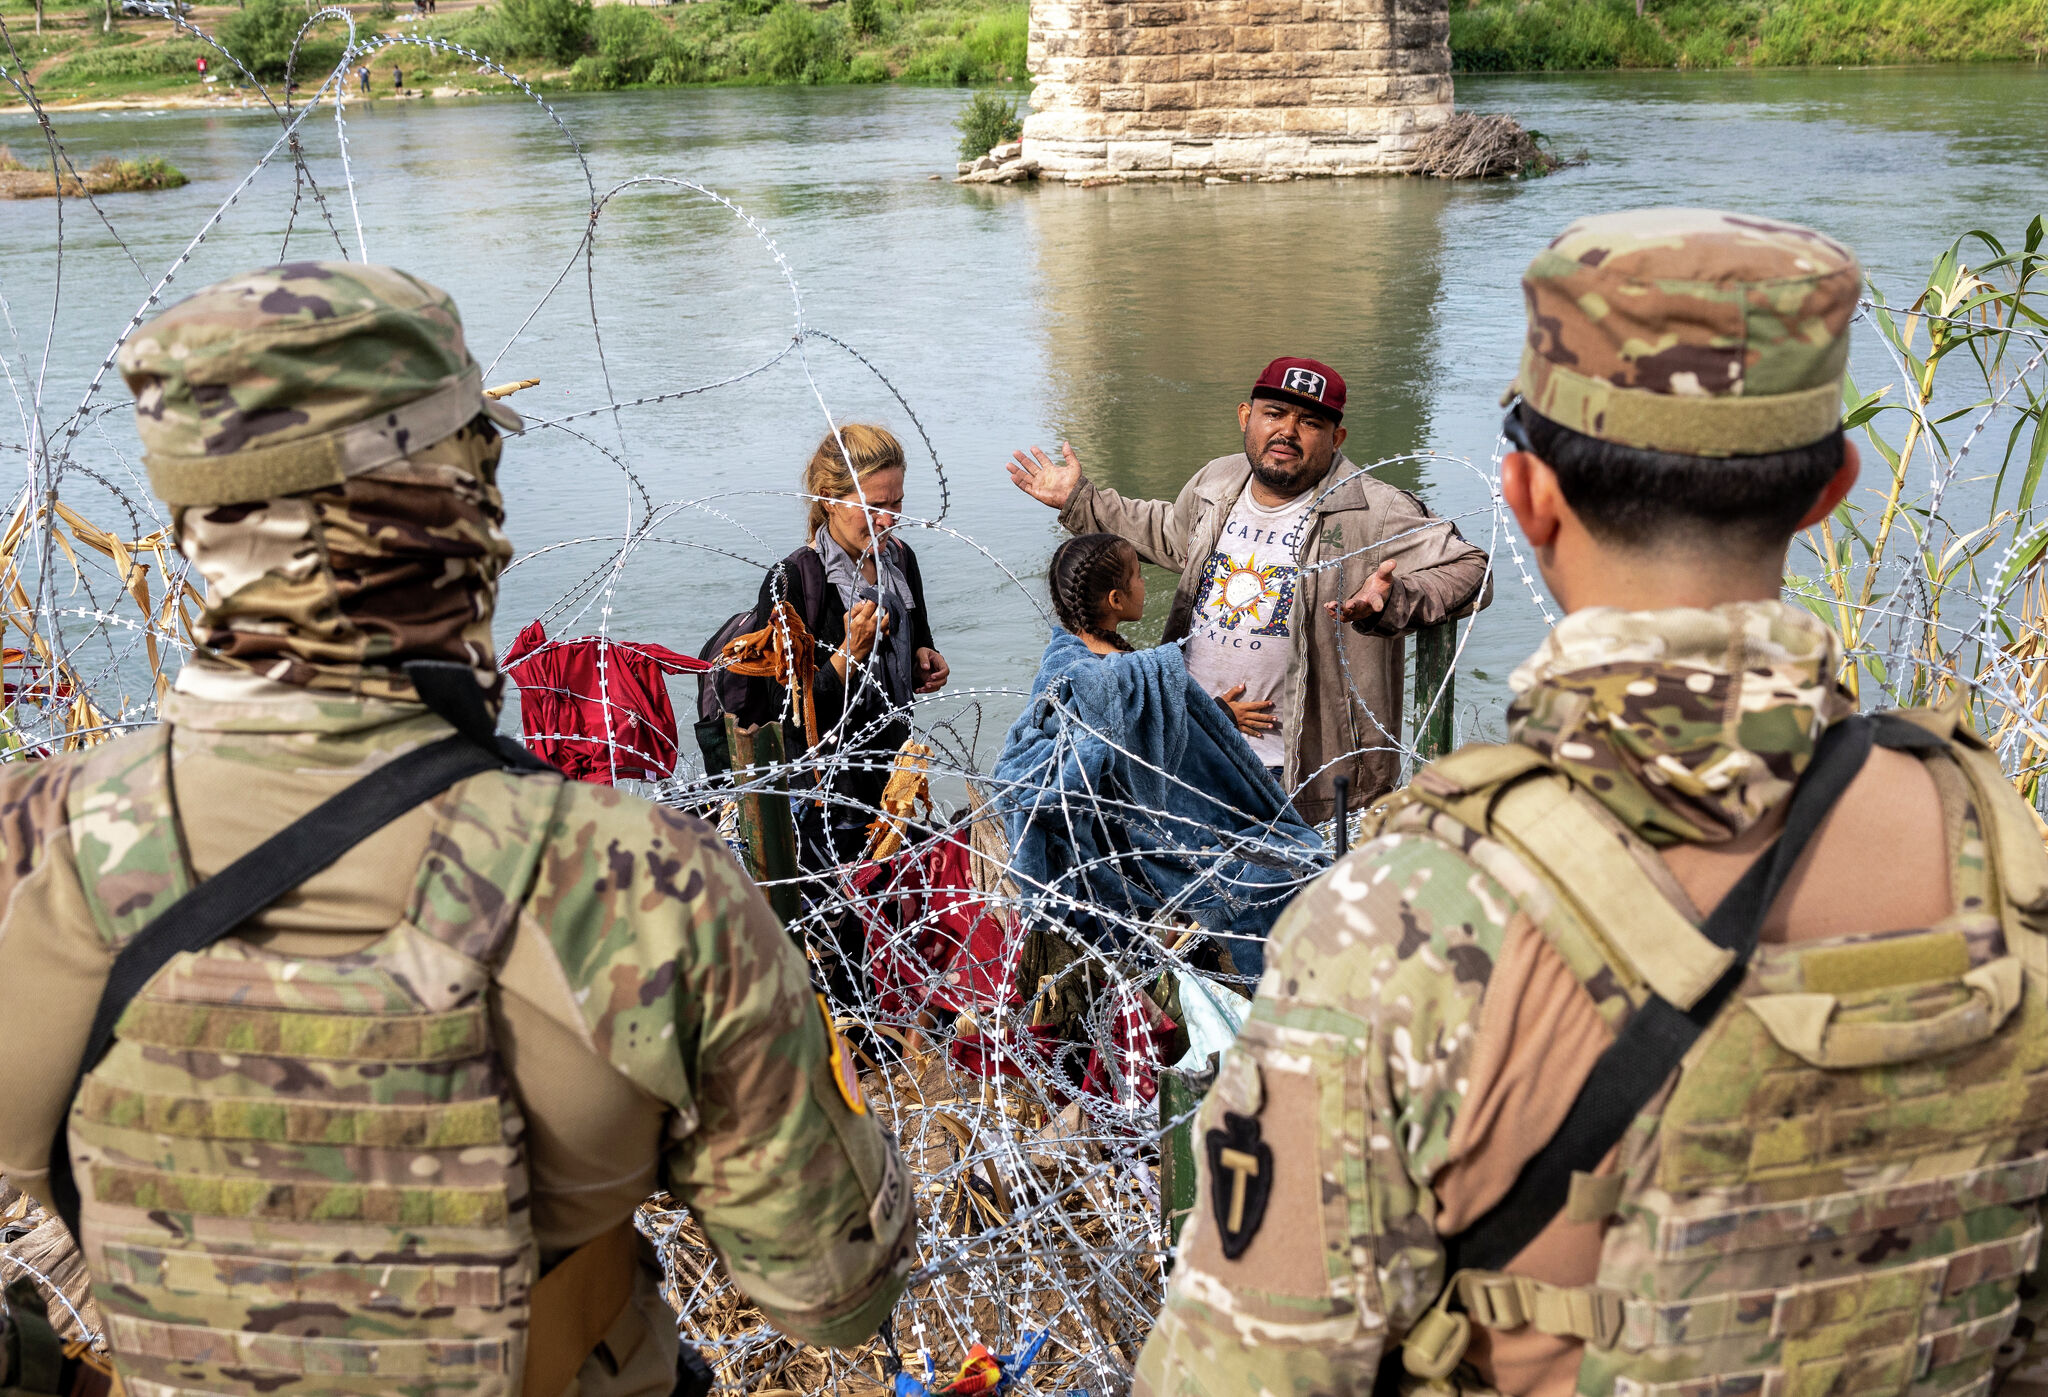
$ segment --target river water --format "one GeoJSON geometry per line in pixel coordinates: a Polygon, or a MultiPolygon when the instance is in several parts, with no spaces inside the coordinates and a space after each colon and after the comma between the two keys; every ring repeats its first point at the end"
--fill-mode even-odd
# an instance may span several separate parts
{"type": "MultiPolygon", "coordinates": [[[[962,187],[929,176],[951,171],[960,91],[897,88],[665,90],[559,100],[599,191],[640,175],[691,179],[728,197],[759,225],[675,185],[639,185],[616,196],[598,225],[593,272],[573,261],[589,218],[590,188],[572,145],[533,103],[486,99],[350,107],[346,138],[355,195],[342,188],[333,120],[323,115],[303,131],[339,242],[410,269],[454,293],[491,380],[541,378],[515,405],[541,419],[717,382],[772,359],[790,343],[796,308],[776,254],[800,287],[805,322],[857,348],[907,399],[944,464],[945,484],[922,456],[910,474],[909,511],[944,527],[914,535],[954,691],[926,716],[972,718],[979,693],[985,757],[1029,682],[1045,632],[1043,570],[1060,535],[1051,513],[1012,489],[1001,467],[1012,447],[1071,439],[1091,473],[1123,490],[1169,496],[1203,460],[1237,449],[1234,408],[1260,366],[1280,353],[1323,358],[1350,380],[1349,455],[1363,463],[1419,450],[1462,459],[1394,462],[1384,472],[1485,543],[1495,535],[1487,481],[1501,391],[1519,353],[1519,267],[1573,216],[1655,202],[1736,207],[1812,223],[1854,246],[1877,281],[1905,301],[1949,238],[1977,226],[2012,241],[2048,201],[2048,69],[2004,66],[1949,69],[1610,74],[1462,79],[1460,105],[1511,113],[1589,163],[1541,181],[1470,183],[1400,180],[1212,186],[962,187]]],[[[728,386],[536,433],[508,447],[504,479],[519,562],[506,579],[499,642],[542,613],[556,636],[596,630],[693,651],[800,537],[802,507],[787,494],[826,420],[880,420],[917,445],[908,413],[870,372],[829,342],[728,386]],[[616,540],[644,523],[651,500],[659,521],[620,567],[616,540]]],[[[193,178],[184,190],[102,200],[111,229],[80,203],[62,209],[62,279],[54,202],[0,204],[0,287],[12,325],[6,366],[61,419],[148,288],[277,138],[275,118],[236,111],[59,115],[73,155],[162,153],[193,178]]],[[[294,201],[290,167],[274,162],[239,199],[175,283],[185,290],[280,255],[331,258],[339,244],[310,195],[294,201]]],[[[1504,548],[1499,600],[1473,629],[1460,666],[1460,726],[1497,732],[1505,676],[1545,624],[1504,548]]],[[[117,480],[134,480],[132,428],[115,412],[78,452],[117,480]]],[[[1866,389],[1893,377],[1873,335],[1863,336],[1854,369],[1866,389]]],[[[27,120],[0,116],[0,142],[36,149],[27,120]]],[[[1154,574],[1151,627],[1159,625],[1172,579],[1154,574]]],[[[20,460],[17,417],[0,424],[0,451],[20,460]]]]}

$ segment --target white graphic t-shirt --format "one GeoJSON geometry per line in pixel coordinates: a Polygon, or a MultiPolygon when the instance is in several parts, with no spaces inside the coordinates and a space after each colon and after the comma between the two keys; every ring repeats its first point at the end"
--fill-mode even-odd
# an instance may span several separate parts
{"type": "MultiPolygon", "coordinates": [[[[1203,567],[1185,652],[1188,672],[1209,694],[1220,695],[1242,683],[1246,689],[1240,701],[1273,700],[1276,724],[1285,724],[1279,703],[1294,627],[1302,623],[1296,614],[1298,569],[1295,556],[1308,515],[1310,491],[1270,510],[1257,504],[1249,484],[1234,506],[1216,546],[1203,567]]],[[[1270,732],[1246,738],[1264,765],[1283,766],[1286,753],[1280,725],[1270,732]]]]}

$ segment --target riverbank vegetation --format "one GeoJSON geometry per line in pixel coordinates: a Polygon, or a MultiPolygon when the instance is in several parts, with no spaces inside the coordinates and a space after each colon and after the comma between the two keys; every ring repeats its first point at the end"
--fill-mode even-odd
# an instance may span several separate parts
{"type": "Polygon", "coordinates": [[[0,145],[0,198],[17,199],[56,196],[73,197],[132,192],[146,192],[176,188],[188,183],[185,175],[159,156],[125,160],[104,156],[82,171],[67,168],[61,181],[54,179],[49,168],[24,164],[7,145],[0,145]]]}
{"type": "Polygon", "coordinates": [[[2048,8],[2038,0],[1646,0],[1639,6],[1632,0],[1451,0],[1450,40],[1455,70],[1465,72],[1650,68],[1708,69],[1741,66],[1861,65],[2042,59],[2048,52],[2048,8]]]}
{"type": "MultiPolygon", "coordinates": [[[[715,0],[657,7],[572,0],[491,0],[417,20],[386,3],[350,6],[360,36],[385,33],[441,39],[484,54],[541,88],[599,90],[648,85],[906,82],[975,85],[1021,82],[1026,78],[1026,5],[1023,0],[715,0]]],[[[161,20],[122,20],[103,33],[104,4],[47,4],[39,33],[30,26],[28,0],[0,0],[0,10],[44,99],[58,101],[145,97],[222,98],[241,76],[199,40],[161,20]],[[207,83],[197,60],[210,56],[213,83],[207,83]]],[[[244,6],[197,9],[189,19],[214,35],[266,85],[284,78],[294,36],[309,10],[301,0],[247,0],[244,6]]],[[[412,91],[487,91],[507,84],[463,57],[408,45],[381,51],[372,64],[371,94],[384,97],[402,84],[412,91]]],[[[303,92],[340,61],[345,27],[330,20],[300,45],[294,74],[303,92]]]]}

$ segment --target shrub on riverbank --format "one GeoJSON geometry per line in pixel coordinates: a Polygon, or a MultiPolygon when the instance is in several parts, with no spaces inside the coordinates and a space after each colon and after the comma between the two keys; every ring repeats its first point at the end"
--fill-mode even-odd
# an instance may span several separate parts
{"type": "MultiPolygon", "coordinates": [[[[283,78],[293,54],[293,41],[308,19],[307,7],[295,0],[246,0],[246,4],[219,24],[215,35],[222,45],[256,76],[266,81],[283,78]]],[[[310,34],[297,50],[294,74],[297,79],[324,77],[338,63],[344,44],[332,34],[342,26],[330,22],[326,35],[310,34]]]]}
{"type": "Polygon", "coordinates": [[[1450,18],[1450,41],[1455,69],[1468,72],[1636,68],[1839,65],[2039,59],[2048,48],[2048,11],[2036,0],[1646,0],[1640,18],[1630,0],[1454,0],[1450,18]]]}
{"type": "Polygon", "coordinates": [[[958,149],[963,160],[975,160],[987,154],[992,148],[1016,140],[1021,133],[1022,116],[1016,101],[990,92],[977,93],[956,119],[955,126],[963,135],[958,149]]]}
{"type": "Polygon", "coordinates": [[[115,83],[195,74],[197,58],[204,54],[219,63],[218,54],[197,39],[182,39],[158,44],[130,42],[86,49],[67,57],[45,74],[39,82],[52,89],[102,82],[115,83]]]}
{"type": "MultiPolygon", "coordinates": [[[[976,86],[1026,80],[1026,0],[844,0],[816,10],[805,0],[708,0],[654,7],[573,0],[493,0],[485,5],[426,19],[398,32],[441,38],[490,57],[539,85],[604,90],[640,86],[717,84],[917,82],[976,86]]],[[[197,39],[132,30],[99,34],[100,10],[51,0],[45,34],[18,36],[28,62],[50,65],[37,78],[45,96],[59,100],[226,90],[240,75],[197,39]],[[195,59],[210,54],[220,89],[199,87],[195,59]]],[[[281,81],[293,36],[306,17],[306,0],[249,0],[220,18],[215,34],[268,85],[281,81]]],[[[459,55],[405,47],[379,54],[377,64],[400,63],[410,86],[492,90],[503,85],[459,55]]],[[[303,93],[322,80],[340,58],[342,30],[330,21],[300,47],[296,73],[303,93]]],[[[357,11],[363,38],[387,27],[375,14],[357,11]]],[[[0,0],[1,11],[21,0],[0,0]]]]}
{"type": "Polygon", "coordinates": [[[570,85],[591,91],[647,85],[909,81],[968,85],[1025,79],[1026,4],[1012,0],[854,0],[817,11],[801,0],[706,0],[670,9],[588,4],[586,0],[502,0],[435,24],[428,31],[501,59],[516,71],[535,60],[568,65],[570,85]]]}
{"type": "Polygon", "coordinates": [[[80,174],[67,170],[60,181],[53,180],[48,168],[24,165],[6,145],[0,145],[0,198],[15,199],[45,197],[61,194],[66,197],[173,189],[188,183],[187,177],[161,157],[122,160],[104,155],[80,174]]]}
{"type": "MultiPolygon", "coordinates": [[[[498,45],[507,53],[544,58],[564,63],[574,63],[591,43],[596,17],[591,0],[499,0],[494,17],[500,37],[498,45]]],[[[618,7],[606,7],[609,14],[617,11],[618,7]]]]}

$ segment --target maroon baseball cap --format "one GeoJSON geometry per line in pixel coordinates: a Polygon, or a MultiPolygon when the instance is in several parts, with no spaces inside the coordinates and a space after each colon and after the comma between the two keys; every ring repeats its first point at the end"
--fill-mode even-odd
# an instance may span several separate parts
{"type": "Polygon", "coordinates": [[[1264,397],[1285,400],[1320,409],[1334,421],[1341,421],[1346,398],[1346,383],[1336,371],[1317,361],[1295,357],[1285,357],[1273,360],[1260,375],[1251,392],[1252,399],[1264,397]]]}

